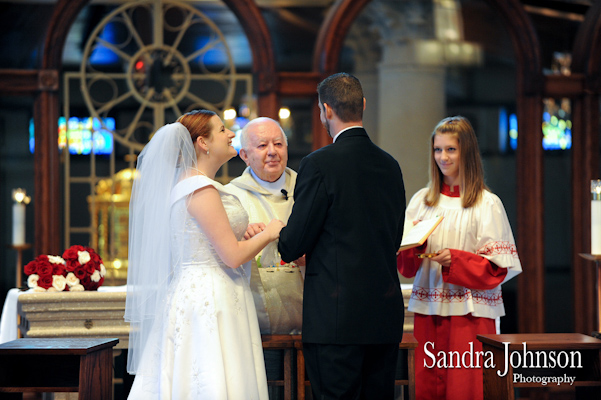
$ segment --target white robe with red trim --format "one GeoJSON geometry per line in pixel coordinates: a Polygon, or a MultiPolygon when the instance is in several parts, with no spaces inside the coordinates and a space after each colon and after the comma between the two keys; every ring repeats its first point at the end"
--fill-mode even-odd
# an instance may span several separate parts
{"type": "Polygon", "coordinates": [[[424,198],[427,192],[426,187],[417,192],[411,200],[406,210],[405,231],[413,227],[413,221],[427,219],[442,215],[444,219],[427,240],[426,248],[419,250],[431,253],[447,248],[452,250],[452,261],[449,273],[444,276],[441,265],[428,259],[418,259],[410,255],[417,250],[404,252],[406,257],[415,262],[404,263],[401,273],[407,277],[415,276],[412,293],[408,307],[409,311],[426,315],[457,316],[470,314],[476,317],[496,318],[505,315],[500,284],[492,280],[494,287],[490,287],[491,262],[500,269],[507,269],[503,282],[519,274],[522,270],[511,228],[504,208],[499,197],[488,191],[483,191],[481,200],[474,207],[462,208],[460,197],[452,197],[442,194],[437,206],[429,207],[424,204],[424,198]]]}
{"type": "Polygon", "coordinates": [[[414,195],[406,210],[405,232],[413,226],[413,221],[429,219],[442,214],[444,218],[425,244],[399,253],[397,260],[398,269],[404,277],[415,277],[412,293],[409,303],[409,310],[415,313],[415,336],[420,344],[416,350],[416,399],[421,400],[483,400],[482,369],[474,367],[462,368],[457,366],[440,368],[428,364],[424,347],[429,343],[433,346],[432,353],[456,351],[462,354],[472,346],[475,353],[482,350],[481,343],[476,339],[477,334],[494,333],[495,329],[494,318],[505,315],[500,284],[522,272],[511,229],[502,203],[497,196],[487,191],[483,192],[481,201],[473,207],[462,208],[457,186],[453,193],[448,186],[444,185],[437,207],[428,207],[423,202],[428,189],[423,189],[414,195]],[[430,259],[417,259],[416,254],[422,252],[432,253],[445,248],[451,249],[451,264],[447,269],[430,259]]]}

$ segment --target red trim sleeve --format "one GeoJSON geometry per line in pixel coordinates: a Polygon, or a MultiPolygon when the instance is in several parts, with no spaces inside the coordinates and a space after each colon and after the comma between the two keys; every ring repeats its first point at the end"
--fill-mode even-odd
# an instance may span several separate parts
{"type": "Polygon", "coordinates": [[[443,280],[448,283],[458,285],[472,289],[483,290],[487,290],[492,289],[502,283],[507,273],[507,269],[499,267],[487,259],[476,254],[460,250],[450,249],[451,253],[451,263],[449,267],[442,267],[443,280]]]}
{"type": "Polygon", "coordinates": [[[402,251],[397,254],[397,268],[400,273],[406,278],[411,278],[415,276],[423,260],[417,257],[416,258],[416,254],[424,252],[427,245],[427,241],[423,245],[402,251]]]}

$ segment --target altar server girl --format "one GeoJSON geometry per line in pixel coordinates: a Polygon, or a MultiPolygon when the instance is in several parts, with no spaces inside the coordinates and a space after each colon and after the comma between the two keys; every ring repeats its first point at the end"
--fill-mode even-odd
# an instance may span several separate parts
{"type": "MultiPolygon", "coordinates": [[[[484,174],[476,137],[470,122],[462,116],[444,118],[437,125],[431,135],[430,166],[430,183],[413,196],[406,210],[405,233],[420,221],[440,216],[445,217],[422,246],[402,251],[397,255],[397,265],[400,273],[407,278],[415,277],[408,309],[415,314],[414,334],[419,343],[416,353],[416,393],[418,399],[483,399],[482,358],[479,363],[457,362],[457,356],[450,357],[448,352],[457,352],[460,356],[467,352],[475,353],[482,350],[476,334],[496,334],[495,320],[505,314],[501,285],[522,271],[511,228],[501,200],[489,190],[484,181],[484,174]],[[430,258],[419,258],[418,254],[431,254],[430,258]]],[[[469,354],[462,359],[470,360],[469,354]]]]}

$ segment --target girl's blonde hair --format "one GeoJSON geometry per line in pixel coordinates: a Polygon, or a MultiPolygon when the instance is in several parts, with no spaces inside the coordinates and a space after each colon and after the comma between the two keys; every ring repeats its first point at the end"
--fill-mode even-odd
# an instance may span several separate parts
{"type": "Polygon", "coordinates": [[[428,207],[437,205],[439,200],[443,182],[443,175],[438,166],[435,160],[434,153],[434,139],[437,134],[442,135],[453,135],[457,140],[460,157],[459,168],[460,193],[463,207],[466,208],[471,207],[478,203],[482,195],[483,190],[489,190],[484,181],[484,173],[477,140],[473,127],[467,119],[461,116],[456,116],[443,119],[436,126],[431,135],[430,160],[429,173],[430,171],[430,180],[428,186],[428,192],[425,198],[425,203],[428,207]]]}

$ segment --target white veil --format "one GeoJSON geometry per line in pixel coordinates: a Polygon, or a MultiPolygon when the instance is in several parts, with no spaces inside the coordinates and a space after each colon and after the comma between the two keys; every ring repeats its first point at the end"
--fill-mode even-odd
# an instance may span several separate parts
{"type": "Polygon", "coordinates": [[[171,191],[183,172],[196,167],[196,156],[190,134],[183,124],[176,122],[160,128],[138,156],[137,167],[138,173],[134,181],[130,203],[129,226],[129,254],[126,304],[124,319],[130,323],[129,347],[127,369],[130,374],[135,374],[140,364],[142,354],[156,316],[164,303],[168,286],[173,270],[170,217],[171,211],[171,191]]]}

